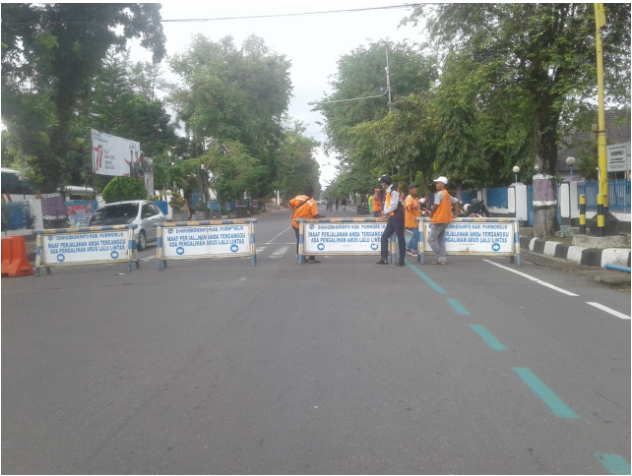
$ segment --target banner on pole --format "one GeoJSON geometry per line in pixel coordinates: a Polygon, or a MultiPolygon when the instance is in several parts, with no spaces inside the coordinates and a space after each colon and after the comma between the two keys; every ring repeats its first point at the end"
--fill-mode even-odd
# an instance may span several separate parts
{"type": "Polygon", "coordinates": [[[96,174],[112,176],[126,176],[140,179],[145,185],[145,174],[141,152],[140,143],[97,131],[92,129],[91,131],[92,149],[92,159],[93,169],[96,174]]]}

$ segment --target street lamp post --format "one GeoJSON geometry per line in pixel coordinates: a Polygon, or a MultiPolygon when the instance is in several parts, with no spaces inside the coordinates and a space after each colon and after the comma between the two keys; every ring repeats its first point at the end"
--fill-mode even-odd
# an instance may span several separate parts
{"type": "Polygon", "coordinates": [[[520,167],[516,165],[517,166],[514,166],[512,170],[515,175],[515,181],[517,184],[518,180],[518,175],[517,175],[520,171],[520,167]]]}
{"type": "Polygon", "coordinates": [[[566,163],[570,168],[570,178],[572,181],[573,173],[573,166],[575,165],[576,161],[577,160],[573,157],[569,157],[566,159],[566,163]]]}

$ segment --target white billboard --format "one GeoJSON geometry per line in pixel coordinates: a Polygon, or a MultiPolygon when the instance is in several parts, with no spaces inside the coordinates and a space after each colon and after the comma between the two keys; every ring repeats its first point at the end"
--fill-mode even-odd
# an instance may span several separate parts
{"type": "Polygon", "coordinates": [[[163,244],[163,256],[167,259],[185,259],[197,257],[243,256],[250,255],[251,237],[249,223],[244,224],[237,224],[202,226],[189,226],[185,227],[171,226],[164,226],[162,234],[163,244]]]}
{"type": "Polygon", "coordinates": [[[129,258],[129,250],[130,230],[114,230],[112,231],[94,231],[82,233],[46,235],[43,239],[42,246],[43,250],[44,266],[60,266],[66,264],[79,264],[127,262],[129,258]]]}
{"type": "Polygon", "coordinates": [[[625,172],[629,171],[631,167],[630,160],[630,143],[624,143],[615,145],[607,146],[607,172],[625,172]]]}
{"type": "Polygon", "coordinates": [[[128,140],[91,129],[92,161],[93,169],[96,174],[112,176],[126,176],[140,179],[144,185],[145,181],[144,166],[139,142],[128,140]]]}
{"type": "MultiPolygon", "coordinates": [[[[447,228],[445,234],[445,244],[447,254],[460,254],[501,255],[515,253],[514,222],[495,223],[485,222],[452,222],[447,228]]],[[[433,252],[428,242],[428,236],[432,226],[432,222],[424,221],[424,252],[433,252]]]]}
{"type": "Polygon", "coordinates": [[[386,226],[386,222],[353,222],[347,223],[339,222],[304,223],[304,254],[334,254],[380,255],[380,240],[386,226]]]}

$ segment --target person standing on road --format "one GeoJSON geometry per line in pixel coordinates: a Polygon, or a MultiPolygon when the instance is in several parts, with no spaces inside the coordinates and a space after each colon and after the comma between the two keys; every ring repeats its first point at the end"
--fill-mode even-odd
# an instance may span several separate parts
{"type": "Polygon", "coordinates": [[[335,201],[336,212],[337,210],[338,212],[339,204],[340,202],[338,198],[335,201]]]}
{"type": "Polygon", "coordinates": [[[373,216],[373,203],[374,199],[373,195],[370,195],[368,199],[368,203],[369,215],[372,216],[373,216]]]}
{"type": "Polygon", "coordinates": [[[417,256],[418,250],[417,252],[419,237],[419,224],[415,219],[421,216],[421,212],[418,195],[418,185],[412,182],[408,187],[410,194],[406,197],[405,204],[405,225],[406,229],[412,232],[412,236],[407,245],[407,254],[411,256],[417,256]]]}
{"type": "Polygon", "coordinates": [[[385,191],[385,205],[381,216],[388,217],[387,225],[381,237],[381,259],[376,263],[384,265],[388,264],[387,258],[388,252],[389,239],[394,232],[397,237],[399,248],[399,258],[397,266],[405,266],[405,249],[406,247],[404,235],[404,224],[405,226],[404,207],[399,192],[393,189],[391,176],[387,175],[383,175],[380,180],[385,191]]]}
{"type": "Polygon", "coordinates": [[[436,261],[431,264],[436,265],[446,265],[445,232],[447,228],[452,221],[453,215],[458,218],[459,210],[459,206],[458,199],[451,197],[446,188],[448,182],[447,178],[442,176],[434,181],[436,185],[437,191],[431,211],[432,225],[428,238],[428,242],[434,253],[436,261]]]}
{"type": "Polygon", "coordinates": [[[374,192],[373,199],[373,214],[371,214],[375,217],[379,217],[381,216],[381,212],[383,208],[382,191],[378,188],[376,188],[374,192]]]}
{"type": "MultiPolygon", "coordinates": [[[[316,201],[313,199],[314,191],[313,186],[309,185],[304,189],[304,195],[300,195],[296,197],[288,202],[288,207],[292,213],[292,224],[297,240],[296,253],[298,258],[299,244],[299,226],[297,219],[302,218],[306,219],[315,218],[324,218],[325,216],[319,214],[316,201]]],[[[321,263],[313,256],[309,256],[307,263],[321,263]]]]}

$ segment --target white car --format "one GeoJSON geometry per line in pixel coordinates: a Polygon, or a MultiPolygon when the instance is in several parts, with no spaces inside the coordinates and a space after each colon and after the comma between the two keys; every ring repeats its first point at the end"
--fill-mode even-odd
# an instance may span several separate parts
{"type": "Polygon", "coordinates": [[[165,222],[165,217],[156,204],[147,200],[135,200],[112,203],[106,205],[98,209],[90,219],[89,226],[101,226],[131,224],[136,224],[135,235],[138,250],[143,251],[148,243],[157,241],[157,224],[165,222]]]}

